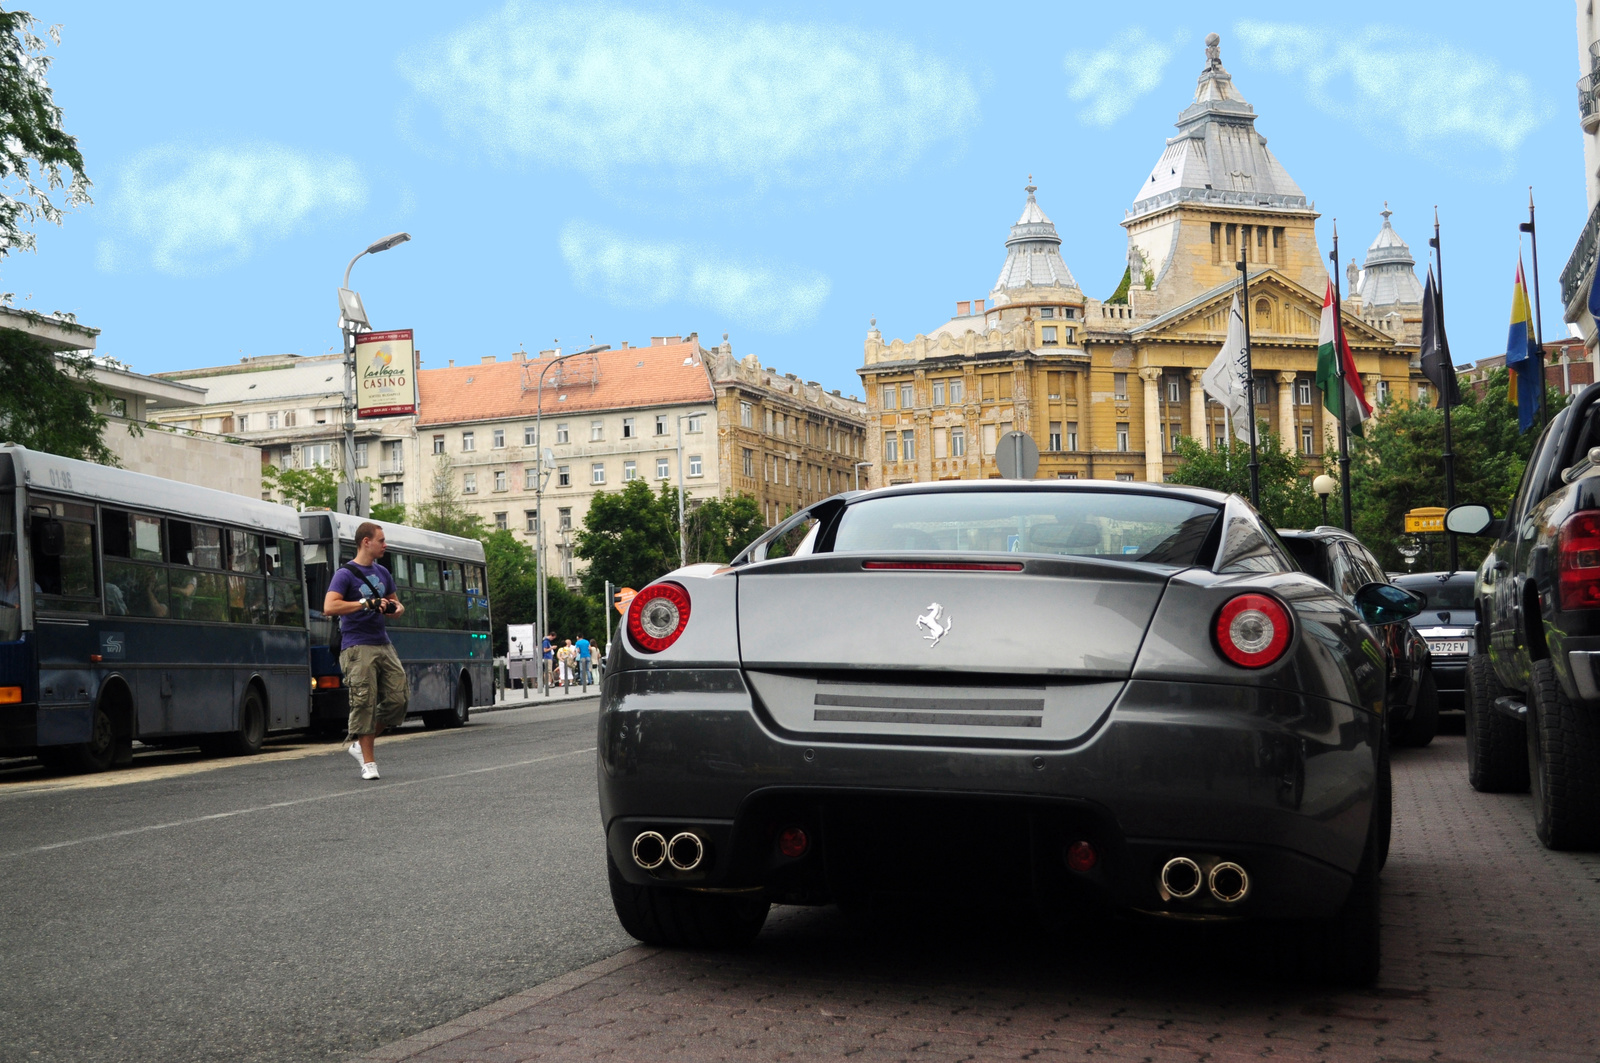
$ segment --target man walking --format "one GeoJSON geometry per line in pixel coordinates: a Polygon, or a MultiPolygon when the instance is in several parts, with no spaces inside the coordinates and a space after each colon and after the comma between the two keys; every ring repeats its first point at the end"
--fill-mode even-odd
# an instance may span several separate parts
{"type": "Polygon", "coordinates": [[[581,634],[575,643],[577,664],[580,684],[585,685],[591,684],[593,680],[590,668],[590,642],[581,634]]]}
{"type": "Polygon", "coordinates": [[[374,752],[374,739],[386,729],[404,723],[408,702],[408,686],[405,672],[386,632],[387,617],[404,615],[404,607],[397,598],[395,581],[386,567],[379,563],[386,553],[386,536],[378,524],[364,521],[355,531],[357,548],[354,560],[340,567],[330,581],[323,606],[324,615],[339,617],[341,636],[340,664],[349,704],[348,751],[361,765],[361,779],[374,780],[379,778],[374,752]]]}

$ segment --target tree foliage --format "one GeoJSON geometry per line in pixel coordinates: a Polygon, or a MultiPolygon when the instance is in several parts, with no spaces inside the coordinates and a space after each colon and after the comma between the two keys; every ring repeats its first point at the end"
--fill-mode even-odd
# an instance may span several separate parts
{"type": "Polygon", "coordinates": [[[593,497],[582,528],[575,535],[574,554],[589,563],[582,579],[585,593],[599,597],[608,579],[614,586],[641,587],[678,566],[678,544],[675,522],[675,501],[671,511],[651,489],[644,480],[633,480],[616,492],[599,492],[593,497]]]}
{"type": "Polygon", "coordinates": [[[330,467],[322,466],[301,469],[283,468],[268,464],[263,469],[262,477],[264,486],[276,493],[285,504],[301,511],[317,508],[333,510],[338,509],[338,473],[330,467]]]}
{"type": "MultiPolygon", "coordinates": [[[[1259,468],[1260,512],[1274,527],[1312,527],[1320,522],[1320,503],[1311,488],[1311,473],[1298,453],[1285,453],[1281,446],[1281,438],[1263,425],[1258,435],[1257,451],[1259,468]]],[[[1180,437],[1177,443],[1179,463],[1173,475],[1173,482],[1232,493],[1249,499],[1249,445],[1233,437],[1228,448],[1210,449],[1193,437],[1180,437]]]]}
{"type": "Polygon", "coordinates": [[[415,527],[468,538],[485,538],[486,531],[481,518],[470,512],[461,504],[455,485],[454,466],[448,455],[438,455],[432,475],[428,499],[419,503],[409,511],[415,527]]]}
{"type": "MultiPolygon", "coordinates": [[[[493,635],[496,654],[505,654],[508,646],[506,628],[507,624],[534,624],[537,618],[537,583],[534,549],[509,530],[501,529],[488,534],[484,540],[494,627],[493,635]]],[[[585,636],[593,640],[604,637],[603,604],[596,599],[572,592],[559,578],[547,577],[547,599],[549,615],[545,630],[554,632],[561,638],[585,636]]]]}
{"type": "Polygon", "coordinates": [[[5,386],[0,389],[0,439],[36,450],[111,465],[119,464],[102,439],[108,419],[96,408],[110,397],[92,376],[93,362],[86,353],[56,353],[23,331],[0,328],[0,363],[5,375],[5,386]]]}
{"type": "MultiPolygon", "coordinates": [[[[28,13],[0,11],[0,257],[15,249],[34,250],[36,238],[28,226],[40,218],[59,225],[64,212],[51,200],[50,191],[65,189],[64,203],[69,207],[88,205],[90,184],[76,140],[61,129],[63,116],[46,79],[51,61],[46,44],[35,32],[40,23],[28,13]]],[[[52,26],[45,32],[54,43],[60,45],[59,26],[52,26]]]]}

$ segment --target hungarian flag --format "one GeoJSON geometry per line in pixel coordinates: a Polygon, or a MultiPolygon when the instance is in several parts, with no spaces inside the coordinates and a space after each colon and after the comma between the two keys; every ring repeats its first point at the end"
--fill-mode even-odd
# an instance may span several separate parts
{"type": "Polygon", "coordinates": [[[1526,432],[1533,425],[1538,413],[1539,391],[1539,372],[1531,326],[1530,306],[1521,257],[1519,253],[1505,363],[1509,372],[1508,400],[1517,406],[1520,430],[1526,432]]]}
{"type": "Polygon", "coordinates": [[[1324,395],[1324,407],[1335,416],[1340,416],[1342,404],[1346,428],[1352,434],[1363,435],[1363,422],[1372,416],[1372,408],[1365,395],[1355,362],[1335,312],[1335,291],[1330,278],[1326,291],[1319,332],[1317,382],[1324,395]],[[1343,403],[1336,391],[1342,385],[1343,403]]]}

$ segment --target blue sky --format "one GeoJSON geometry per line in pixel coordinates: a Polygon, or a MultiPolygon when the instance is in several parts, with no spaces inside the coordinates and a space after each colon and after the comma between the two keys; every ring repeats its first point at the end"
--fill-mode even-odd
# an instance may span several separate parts
{"type": "Polygon", "coordinates": [[[358,263],[353,278],[376,328],[414,327],[427,366],[525,350],[698,332],[709,345],[729,332],[735,352],[857,394],[862,341],[873,315],[886,336],[908,338],[946,321],[957,300],[988,295],[1030,173],[1064,240],[1063,255],[1088,295],[1109,296],[1126,265],[1122,216],[1192,93],[1207,31],[1222,34],[1222,57],[1279,159],[1316,204],[1324,252],[1336,217],[1344,254],[1365,252],[1386,199],[1420,260],[1437,203],[1444,227],[1447,309],[1453,352],[1460,363],[1503,351],[1518,238],[1531,183],[1539,204],[1545,334],[1561,335],[1558,276],[1585,219],[1574,12],[1567,1],[1520,5],[1443,2],[1395,4],[1371,22],[1363,5],[1230,5],[1203,17],[1192,3],[1062,4],[996,9],[963,4],[646,6],[391,2],[30,6],[42,22],[63,24],[50,80],[86,158],[96,203],[38,231],[38,251],[0,261],[0,287],[27,308],[71,311],[103,332],[99,348],[145,373],[225,363],[246,355],[325,352],[338,344],[335,289],[349,256],[389,231],[410,230],[414,242],[358,263]]]}

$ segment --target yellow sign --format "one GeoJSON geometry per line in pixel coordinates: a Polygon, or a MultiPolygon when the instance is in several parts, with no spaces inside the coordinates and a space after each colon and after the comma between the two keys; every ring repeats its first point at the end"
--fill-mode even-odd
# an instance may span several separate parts
{"type": "Polygon", "coordinates": [[[1444,518],[1447,511],[1442,507],[1419,507],[1407,512],[1404,517],[1404,531],[1412,533],[1441,533],[1445,531],[1444,518]]]}

